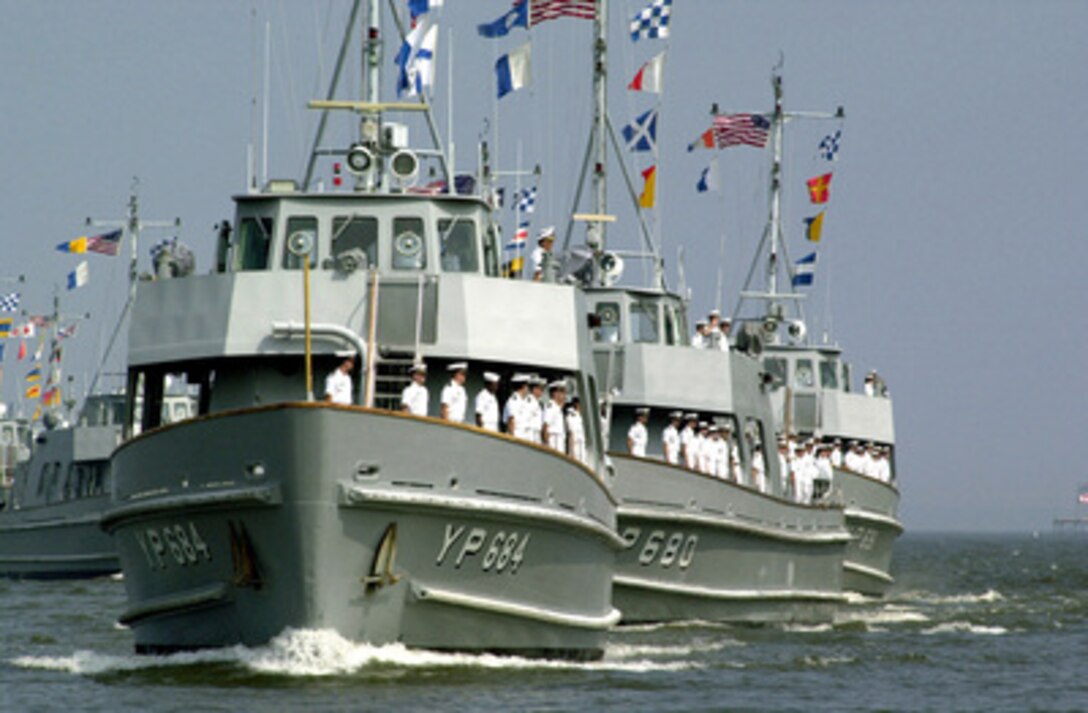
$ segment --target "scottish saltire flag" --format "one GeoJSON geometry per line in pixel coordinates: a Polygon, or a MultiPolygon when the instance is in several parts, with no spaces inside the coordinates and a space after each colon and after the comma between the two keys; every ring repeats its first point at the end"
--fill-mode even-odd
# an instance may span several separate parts
{"type": "Polygon", "coordinates": [[[17,312],[20,302],[20,295],[17,291],[6,295],[0,296],[0,311],[9,312],[17,312]]]}
{"type": "Polygon", "coordinates": [[[827,173],[820,176],[817,176],[807,180],[806,184],[809,190],[811,204],[822,204],[827,202],[829,198],[829,186],[833,173],[827,173]]]}
{"type": "Polygon", "coordinates": [[[822,227],[825,211],[821,211],[815,217],[804,218],[806,237],[810,242],[819,242],[822,231],[822,227]]]}
{"type": "Polygon", "coordinates": [[[490,38],[496,38],[506,36],[514,27],[529,28],[529,13],[528,2],[522,2],[493,22],[481,24],[476,27],[479,35],[490,38]]]}
{"type": "Polygon", "coordinates": [[[422,96],[425,90],[433,86],[434,80],[434,60],[438,34],[437,24],[427,28],[425,23],[421,23],[407,34],[395,59],[398,68],[397,95],[422,96]]]}
{"type": "Polygon", "coordinates": [[[648,61],[642,66],[628,85],[628,89],[634,91],[643,91],[657,93],[661,93],[663,86],[663,77],[666,52],[663,51],[648,61]]]}
{"type": "Polygon", "coordinates": [[[760,148],[765,147],[769,136],[770,122],[765,116],[758,114],[746,114],[718,115],[714,117],[713,128],[717,145],[719,149],[740,145],[748,145],[760,148]]]}
{"type": "Polygon", "coordinates": [[[622,132],[629,149],[636,152],[643,151],[656,151],[656,131],[657,109],[651,109],[640,116],[631,124],[624,127],[622,132]]]}
{"type": "Polygon", "coordinates": [[[663,38],[668,37],[668,25],[670,17],[672,0],[652,0],[648,6],[635,15],[630,24],[630,28],[632,40],[637,42],[641,38],[663,38]]]}
{"type": "Polygon", "coordinates": [[[822,139],[819,145],[819,155],[824,159],[828,161],[835,161],[840,148],[840,144],[842,133],[841,128],[832,134],[828,135],[822,139]]]}
{"type": "Polygon", "coordinates": [[[643,171],[644,185],[642,193],[640,194],[638,203],[640,208],[653,208],[655,205],[656,181],[656,164],[643,171]]]}
{"type": "Polygon", "coordinates": [[[89,267],[87,262],[83,261],[71,272],[67,275],[67,289],[72,290],[76,289],[86,284],[89,280],[89,267]]]}
{"type": "Polygon", "coordinates": [[[719,186],[718,184],[717,165],[717,161],[713,161],[705,168],[704,168],[696,185],[697,192],[702,193],[710,191],[717,191],[719,186]]]}
{"type": "Polygon", "coordinates": [[[523,189],[517,194],[513,207],[516,211],[522,214],[532,214],[535,209],[536,196],[537,192],[537,188],[535,187],[523,189]]]}
{"type": "Polygon", "coordinates": [[[801,258],[795,262],[795,269],[791,281],[792,286],[808,286],[812,285],[815,265],[817,260],[817,253],[814,252],[801,258]]]}
{"type": "Polygon", "coordinates": [[[497,80],[497,95],[500,99],[505,95],[529,85],[532,81],[531,68],[531,42],[525,44],[499,57],[495,65],[497,80]]]}

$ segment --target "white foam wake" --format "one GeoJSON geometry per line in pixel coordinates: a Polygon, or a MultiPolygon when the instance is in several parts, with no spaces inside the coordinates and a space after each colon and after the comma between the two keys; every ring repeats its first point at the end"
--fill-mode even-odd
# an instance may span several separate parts
{"type": "Polygon", "coordinates": [[[1008,633],[1008,630],[1000,626],[988,626],[978,625],[965,621],[953,621],[942,623],[930,628],[922,630],[922,634],[932,635],[936,634],[957,633],[966,633],[982,635],[1000,635],[1008,633]]]}
{"type": "Polygon", "coordinates": [[[939,595],[922,591],[904,593],[900,598],[923,603],[940,605],[947,604],[968,604],[1001,602],[1006,599],[1004,595],[995,589],[989,589],[979,594],[969,593],[950,595],[939,595]]]}
{"type": "Polygon", "coordinates": [[[118,656],[89,651],[78,651],[68,656],[26,656],[12,659],[11,664],[21,667],[63,671],[79,675],[99,675],[108,673],[207,663],[229,663],[261,674],[307,677],[347,675],[379,667],[426,668],[543,669],[567,670],[576,669],[624,671],[628,672],[675,671],[702,667],[697,663],[681,660],[658,661],[647,657],[656,656],[677,657],[696,650],[692,647],[646,647],[640,652],[636,647],[608,646],[603,660],[594,662],[553,661],[491,655],[458,654],[409,649],[399,644],[376,646],[351,642],[330,630],[287,630],[264,646],[254,648],[236,647],[162,656],[118,656]]]}

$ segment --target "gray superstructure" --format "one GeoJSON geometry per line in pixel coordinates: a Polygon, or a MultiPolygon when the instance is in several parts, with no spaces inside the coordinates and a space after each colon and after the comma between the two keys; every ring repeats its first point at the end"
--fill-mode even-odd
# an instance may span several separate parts
{"type": "Polygon", "coordinates": [[[100,518],[109,505],[110,472],[109,456],[119,442],[124,399],[121,395],[98,395],[87,398],[79,422],[74,425],[43,429],[33,436],[26,420],[6,418],[0,421],[0,576],[48,579],[95,577],[115,573],[121,568],[111,537],[100,529],[100,518]]]}

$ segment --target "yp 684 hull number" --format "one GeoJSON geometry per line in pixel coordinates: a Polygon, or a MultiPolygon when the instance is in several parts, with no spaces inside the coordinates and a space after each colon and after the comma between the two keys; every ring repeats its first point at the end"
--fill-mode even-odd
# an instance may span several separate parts
{"type": "Polygon", "coordinates": [[[480,527],[469,528],[463,525],[446,524],[442,545],[436,559],[436,565],[441,567],[445,563],[451,563],[454,568],[460,569],[463,565],[472,561],[477,561],[483,571],[488,572],[516,574],[525,556],[530,539],[530,533],[513,530],[501,530],[493,531],[480,527]]]}

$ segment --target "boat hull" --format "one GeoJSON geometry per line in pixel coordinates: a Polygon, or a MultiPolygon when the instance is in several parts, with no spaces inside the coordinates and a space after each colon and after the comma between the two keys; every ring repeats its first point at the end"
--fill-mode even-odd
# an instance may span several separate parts
{"type": "Polygon", "coordinates": [[[829,621],[842,598],[841,590],[843,557],[848,539],[842,509],[803,506],[766,496],[746,487],[648,459],[615,456],[617,470],[615,491],[620,502],[618,513],[619,530],[627,546],[618,557],[613,600],[627,622],[698,620],[759,623],[829,621]]]}
{"type": "Polygon", "coordinates": [[[894,582],[891,567],[894,544],[903,531],[898,515],[899,492],[893,485],[850,471],[835,469],[834,476],[837,498],[845,507],[846,521],[853,538],[847,549],[844,563],[843,586],[847,590],[875,597],[883,597],[894,582]]]}
{"type": "Polygon", "coordinates": [[[0,511],[0,576],[31,579],[68,579],[91,578],[120,572],[120,562],[110,536],[100,528],[100,516],[109,505],[109,495],[103,494],[60,503],[0,511]]]}
{"type": "Polygon", "coordinates": [[[259,646],[288,628],[333,629],[346,638],[374,644],[402,643],[411,647],[581,659],[600,657],[607,629],[619,619],[610,601],[612,563],[619,543],[613,531],[615,508],[607,492],[582,465],[548,450],[474,428],[369,409],[310,404],[285,404],[207,417],[148,433],[123,446],[114,457],[115,505],[105,524],[116,533],[130,605],[121,620],[133,629],[139,653],[243,644],[259,646]]]}

